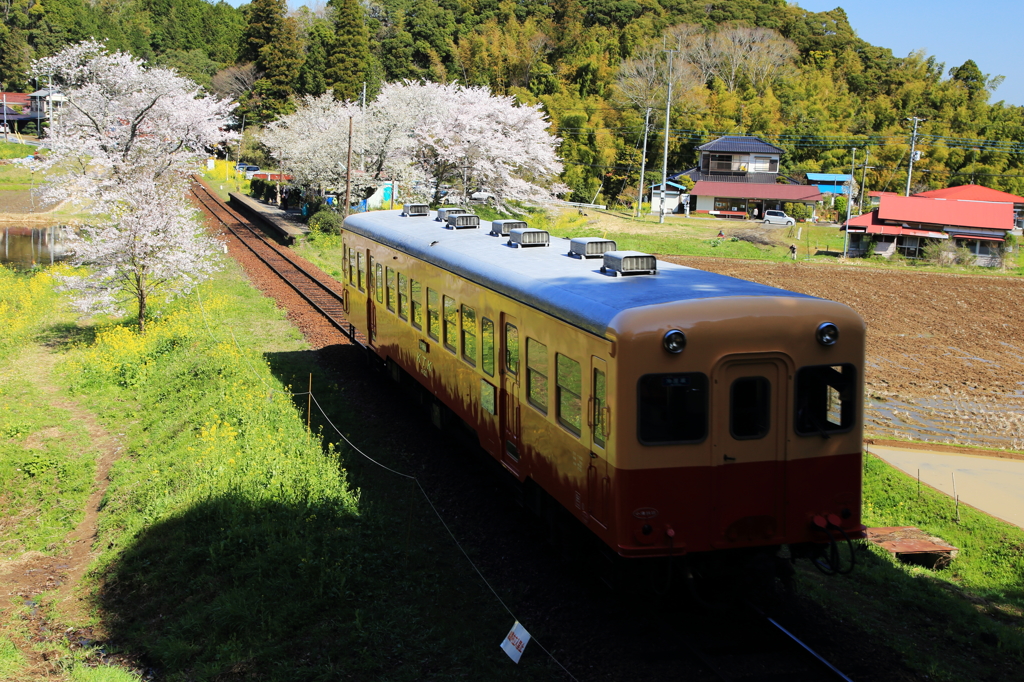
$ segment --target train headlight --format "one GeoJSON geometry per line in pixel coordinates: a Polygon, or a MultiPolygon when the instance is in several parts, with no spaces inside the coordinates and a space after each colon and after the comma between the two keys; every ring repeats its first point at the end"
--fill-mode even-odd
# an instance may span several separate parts
{"type": "Polygon", "coordinates": [[[816,331],[816,338],[819,343],[825,346],[829,346],[833,345],[837,342],[839,335],[838,327],[834,323],[826,322],[819,325],[816,331]]]}
{"type": "Polygon", "coordinates": [[[686,336],[681,330],[672,330],[667,332],[663,338],[663,346],[668,352],[676,354],[682,352],[686,345],[686,336]]]}

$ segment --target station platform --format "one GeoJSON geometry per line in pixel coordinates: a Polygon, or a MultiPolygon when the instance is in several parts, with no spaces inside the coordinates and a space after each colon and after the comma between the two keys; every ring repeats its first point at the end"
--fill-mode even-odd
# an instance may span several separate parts
{"type": "Polygon", "coordinates": [[[253,198],[240,193],[232,192],[229,196],[229,205],[239,213],[265,227],[274,235],[282,238],[288,243],[292,243],[297,238],[309,232],[308,227],[298,219],[298,212],[292,213],[271,205],[265,204],[253,198]]]}
{"type": "Polygon", "coordinates": [[[1024,527],[1024,460],[967,454],[959,454],[921,449],[910,449],[878,444],[866,444],[864,449],[916,479],[920,473],[920,481],[952,497],[954,476],[956,485],[956,492],[962,502],[991,515],[1018,526],[1024,527]]]}

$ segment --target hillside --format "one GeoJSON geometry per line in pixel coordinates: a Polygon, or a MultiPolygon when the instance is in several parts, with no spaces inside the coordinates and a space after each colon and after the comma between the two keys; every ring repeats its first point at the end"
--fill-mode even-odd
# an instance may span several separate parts
{"type": "MultiPolygon", "coordinates": [[[[859,147],[859,164],[868,148],[867,189],[902,189],[909,157],[910,117],[925,119],[919,126],[913,190],[974,182],[1017,194],[1024,194],[1024,108],[989,102],[999,78],[983,73],[971,59],[961,65],[945,65],[922,53],[900,57],[860,39],[841,8],[816,14],[779,0],[723,0],[713,3],[690,0],[414,0],[332,0],[322,12],[303,8],[286,18],[285,0],[257,0],[238,9],[197,0],[134,0],[91,3],[80,0],[23,0],[9,4],[0,38],[0,78],[12,88],[30,86],[23,74],[30,60],[90,35],[108,39],[110,47],[175,67],[207,86],[239,93],[248,120],[269,120],[291,109],[294,96],[322,93],[328,86],[349,97],[359,97],[365,81],[370,97],[385,80],[420,79],[482,85],[529,103],[543,103],[562,142],[563,179],[579,202],[634,197],[639,174],[644,111],[626,98],[616,80],[623,62],[663,45],[678,46],[679,25],[687,25],[688,48],[678,55],[674,68],[696,74],[672,110],[669,171],[681,171],[694,165],[694,147],[724,132],[758,135],[786,149],[781,172],[793,176],[807,171],[850,172],[850,147],[859,147]],[[743,38],[747,28],[766,29],[752,49],[713,40],[743,38]],[[226,76],[242,74],[241,85],[225,86],[226,76]],[[767,65],[762,58],[770,52],[779,58],[767,65]],[[709,58],[708,45],[720,50],[709,58]]],[[[652,114],[647,167],[652,182],[659,178],[664,122],[660,104],[652,114]]]]}

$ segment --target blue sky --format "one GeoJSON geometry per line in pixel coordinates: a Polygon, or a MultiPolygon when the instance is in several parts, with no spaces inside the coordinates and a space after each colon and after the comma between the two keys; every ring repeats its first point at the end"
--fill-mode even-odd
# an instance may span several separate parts
{"type": "MultiPolygon", "coordinates": [[[[798,0],[795,4],[814,12],[827,11],[839,6],[845,9],[851,24],[861,38],[877,46],[891,48],[895,56],[902,57],[919,48],[945,63],[946,69],[963,64],[968,59],[973,59],[984,74],[1005,76],[1005,80],[991,97],[992,103],[1003,99],[1007,104],[1024,106],[1024,44],[1019,37],[1024,19],[1024,0],[932,0],[926,3],[919,0],[847,0],[844,4],[833,0],[798,0]]],[[[288,6],[293,9],[307,3],[298,0],[288,0],[288,6]]],[[[241,0],[227,0],[234,5],[241,4],[241,0]]]]}
{"type": "Polygon", "coordinates": [[[800,0],[794,4],[810,11],[821,12],[842,6],[859,37],[874,45],[892,49],[895,56],[902,57],[919,48],[945,63],[946,74],[952,66],[960,66],[968,59],[973,59],[984,74],[1005,76],[1005,80],[991,96],[990,102],[1002,100],[1011,105],[1024,105],[1024,61],[1019,33],[1024,17],[1024,0],[974,0],[969,2],[945,0],[899,2],[891,0],[849,0],[842,4],[835,0],[800,0]]]}

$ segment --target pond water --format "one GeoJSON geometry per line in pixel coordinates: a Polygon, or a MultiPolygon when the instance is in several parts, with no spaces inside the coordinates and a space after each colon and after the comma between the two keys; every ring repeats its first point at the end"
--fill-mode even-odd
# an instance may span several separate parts
{"type": "Polygon", "coordinates": [[[70,258],[70,253],[67,246],[67,237],[71,228],[59,226],[40,228],[18,227],[0,227],[0,263],[16,269],[28,269],[38,265],[47,265],[70,258]]]}

